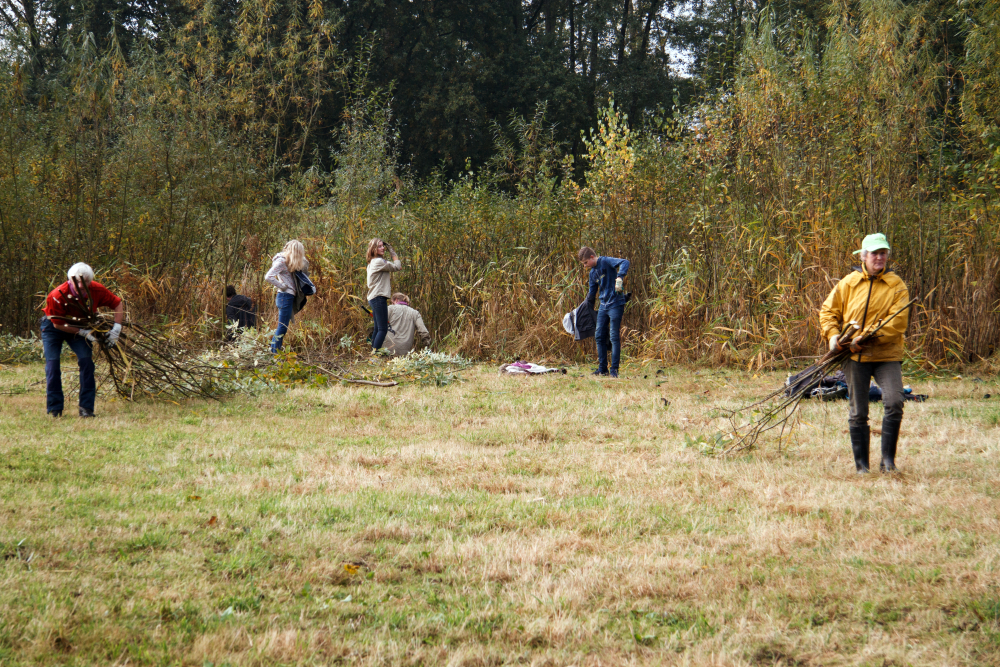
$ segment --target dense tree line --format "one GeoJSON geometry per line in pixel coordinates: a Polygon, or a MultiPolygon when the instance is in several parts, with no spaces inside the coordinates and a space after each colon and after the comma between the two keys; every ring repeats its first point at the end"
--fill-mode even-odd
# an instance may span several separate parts
{"type": "MultiPolygon", "coordinates": [[[[732,79],[741,42],[759,20],[762,0],[274,0],[160,0],[75,2],[71,0],[1,0],[0,24],[16,47],[28,99],[44,104],[47,86],[66,72],[65,44],[85,34],[97,52],[119,51],[126,60],[149,57],[149,51],[172,54],[187,67],[206,49],[219,67],[210,75],[235,78],[253,94],[264,96],[250,114],[271,125],[274,164],[283,169],[330,168],[335,133],[349,104],[351,74],[364,68],[366,87],[392,92],[390,108],[398,131],[397,157],[420,178],[440,169],[448,176],[485,163],[493,153],[497,131],[512,115],[531,116],[542,103],[557,140],[577,161],[578,176],[583,166],[581,132],[594,127],[599,109],[612,98],[635,121],[672,111],[695,97],[732,79]],[[276,113],[276,95],[285,95],[290,107],[276,113]]],[[[818,21],[820,4],[814,0],[793,0],[777,9],[789,20],[799,16],[818,21]]]]}

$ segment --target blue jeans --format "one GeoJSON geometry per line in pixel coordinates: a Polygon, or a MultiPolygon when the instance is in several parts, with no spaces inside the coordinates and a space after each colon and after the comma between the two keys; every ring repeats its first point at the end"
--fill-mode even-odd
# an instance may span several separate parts
{"type": "Polygon", "coordinates": [[[377,350],[381,348],[388,332],[388,306],[386,297],[380,296],[368,301],[374,318],[375,329],[372,341],[372,347],[377,350]]]}
{"type": "Polygon", "coordinates": [[[276,304],[278,311],[278,326],[273,337],[271,347],[271,352],[274,353],[282,349],[284,336],[286,333],[293,314],[294,299],[294,295],[280,292],[276,296],[276,304]]]}
{"type": "Polygon", "coordinates": [[[80,387],[79,406],[91,412],[95,409],[96,385],[94,374],[94,365],[90,343],[83,336],[67,333],[55,328],[49,318],[42,318],[40,325],[45,362],[47,401],[47,412],[52,413],[61,413],[64,408],[64,395],[62,389],[60,359],[63,343],[67,343],[78,359],[80,378],[80,387]]]}
{"type": "Polygon", "coordinates": [[[600,373],[609,371],[608,362],[608,347],[611,347],[611,359],[610,372],[617,374],[620,360],[620,330],[624,307],[624,303],[620,302],[607,304],[601,302],[597,315],[595,336],[598,352],[600,373]]]}

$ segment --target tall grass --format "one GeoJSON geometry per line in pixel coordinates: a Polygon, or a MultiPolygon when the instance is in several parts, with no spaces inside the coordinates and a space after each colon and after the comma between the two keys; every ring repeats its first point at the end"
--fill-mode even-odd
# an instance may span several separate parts
{"type": "MultiPolygon", "coordinates": [[[[25,331],[44,288],[72,261],[87,258],[127,294],[136,315],[211,320],[222,315],[222,287],[234,281],[261,303],[265,317],[274,317],[270,293],[260,281],[268,259],[290,235],[304,237],[320,290],[292,329],[291,345],[362,346],[366,330],[364,252],[373,235],[389,239],[404,259],[393,286],[410,295],[440,344],[480,358],[583,356],[591,351],[563,333],[560,321],[586,294],[586,274],[573,257],[580,244],[631,260],[625,344],[628,354],[675,361],[707,360],[756,366],[818,351],[817,308],[837,280],[848,272],[864,234],[885,231],[893,248],[893,266],[917,297],[933,293],[913,314],[907,349],[920,363],[965,362],[992,357],[1000,344],[1000,206],[995,101],[986,85],[999,62],[987,18],[970,21],[976,66],[951,50],[950,22],[930,4],[881,1],[833,7],[822,44],[807,30],[772,27],[764,14],[759,32],[744,45],[739,74],[729,87],[699,105],[660,119],[630,120],[611,101],[587,139],[586,181],[574,181],[569,162],[540,113],[498,127],[496,159],[456,181],[415,183],[398,163],[387,91],[368,91],[362,73],[345,83],[346,114],[329,174],[315,169],[274,182],[276,154],[260,123],[227,119],[239,95],[213,87],[204,67],[186,78],[157,56],[137,65],[79,51],[79,75],[45,106],[30,106],[18,98],[15,69],[4,70],[1,160],[9,166],[0,176],[7,306],[0,313],[7,330],[25,331]]],[[[307,67],[311,89],[319,98],[330,89],[307,67]]]]}

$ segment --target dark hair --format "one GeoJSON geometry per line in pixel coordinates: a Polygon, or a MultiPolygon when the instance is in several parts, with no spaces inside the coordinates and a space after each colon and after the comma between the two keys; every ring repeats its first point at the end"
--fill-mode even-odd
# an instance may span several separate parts
{"type": "Polygon", "coordinates": [[[227,298],[231,298],[237,294],[236,288],[232,285],[227,285],[225,289],[225,293],[227,298]]]}
{"type": "Polygon", "coordinates": [[[596,256],[595,252],[591,247],[587,246],[582,246],[578,252],[578,260],[583,261],[592,257],[596,256]]]}

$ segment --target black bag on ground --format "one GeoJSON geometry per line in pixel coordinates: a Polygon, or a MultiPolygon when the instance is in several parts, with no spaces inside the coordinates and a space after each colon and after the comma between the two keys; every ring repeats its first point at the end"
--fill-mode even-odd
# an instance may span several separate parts
{"type": "Polygon", "coordinates": [[[814,365],[796,374],[787,377],[785,383],[785,396],[789,397],[801,394],[808,394],[814,389],[820,385],[820,379],[813,377],[816,369],[814,365]]]}

